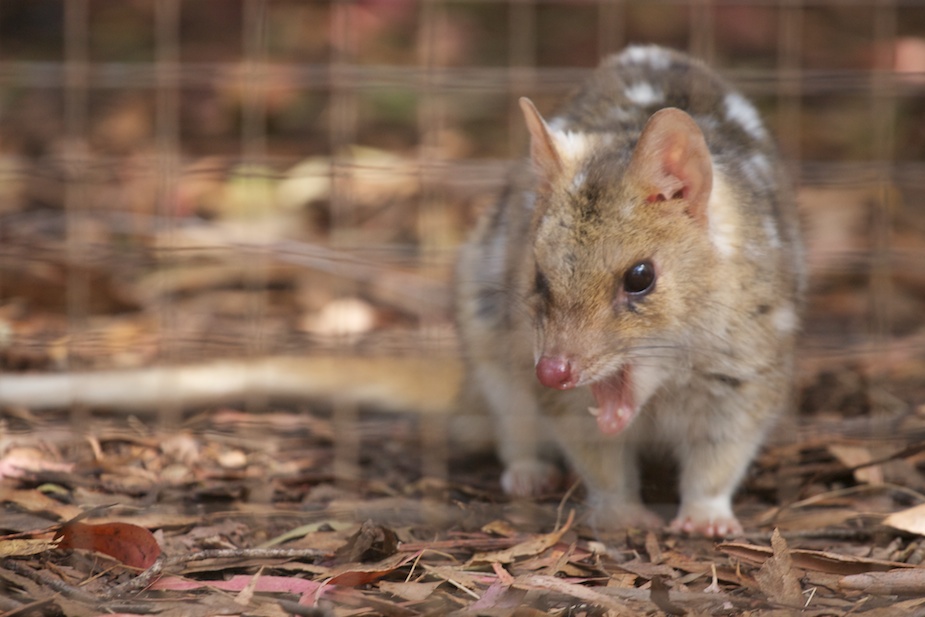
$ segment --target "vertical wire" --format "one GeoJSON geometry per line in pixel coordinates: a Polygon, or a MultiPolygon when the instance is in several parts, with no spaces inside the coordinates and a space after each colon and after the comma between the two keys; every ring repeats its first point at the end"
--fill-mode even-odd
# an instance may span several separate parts
{"type": "Polygon", "coordinates": [[[444,173],[445,165],[441,159],[440,138],[446,124],[446,97],[441,88],[445,59],[439,56],[441,49],[438,39],[440,33],[446,29],[446,17],[442,0],[422,0],[420,4],[420,22],[417,39],[418,75],[418,95],[417,118],[419,139],[418,164],[421,198],[418,214],[417,227],[420,240],[420,252],[426,260],[437,259],[451,241],[452,235],[448,229],[449,219],[445,197],[439,189],[439,177],[444,173]]]}
{"type": "MultiPolygon", "coordinates": [[[[66,263],[73,265],[81,263],[86,249],[80,219],[87,207],[87,164],[85,146],[85,137],[88,120],[89,59],[88,48],[88,9],[87,0],[73,0],[64,3],[64,13],[65,91],[64,95],[66,146],[64,153],[65,187],[64,202],[66,235],[65,240],[66,263]]],[[[81,331],[80,325],[85,319],[90,290],[87,277],[79,274],[83,268],[71,268],[66,283],[67,324],[70,330],[81,331]]],[[[76,428],[86,426],[88,410],[82,406],[72,409],[70,419],[76,428]]],[[[71,361],[71,346],[75,337],[69,336],[67,362],[71,361]]],[[[72,398],[78,393],[71,392],[72,398]]]]}
{"type": "Polygon", "coordinates": [[[691,23],[689,47],[691,54],[702,59],[708,64],[714,64],[715,48],[715,42],[714,11],[713,0],[694,0],[690,6],[691,23]]]}
{"type": "MultiPolygon", "coordinates": [[[[244,77],[241,135],[242,172],[248,185],[248,198],[254,202],[248,205],[249,209],[273,208],[275,204],[267,168],[266,100],[267,92],[267,0],[244,0],[242,22],[244,77]]],[[[251,275],[247,278],[259,293],[248,294],[249,301],[247,325],[248,329],[245,351],[250,357],[266,351],[265,328],[268,298],[267,286],[269,262],[269,247],[258,257],[250,254],[243,258],[239,266],[251,275]]],[[[269,221],[272,226],[277,223],[275,211],[267,213],[254,211],[247,214],[259,221],[269,221]]],[[[266,404],[265,397],[248,393],[247,407],[258,408],[266,404]]]]}
{"type": "Polygon", "coordinates": [[[791,176],[798,181],[802,154],[800,138],[801,132],[802,97],[802,68],[803,4],[802,0],[782,0],[779,12],[778,54],[777,62],[778,68],[777,93],[778,103],[777,122],[778,126],[777,137],[791,164],[791,176]]]}
{"type": "Polygon", "coordinates": [[[598,5],[598,52],[601,59],[616,52],[626,44],[626,5],[624,0],[599,0],[598,5]]]}
{"type": "MultiPolygon", "coordinates": [[[[82,238],[80,218],[87,205],[87,163],[84,145],[88,119],[89,64],[88,43],[88,0],[74,0],[65,3],[65,129],[67,140],[65,155],[65,180],[66,243],[67,261],[70,265],[82,262],[86,248],[82,238]]],[[[87,279],[76,276],[77,268],[71,270],[67,283],[68,323],[75,323],[85,316],[89,292],[87,279]]]]}
{"type": "MultiPolygon", "coordinates": [[[[871,75],[871,125],[874,129],[872,151],[876,172],[876,202],[871,219],[871,267],[869,283],[869,305],[871,313],[870,334],[875,347],[881,349],[888,344],[892,327],[892,313],[891,308],[893,296],[891,253],[890,249],[893,218],[896,201],[893,186],[896,114],[896,85],[893,73],[894,61],[894,49],[897,31],[897,15],[894,0],[876,0],[874,8],[873,37],[877,56],[871,75]]],[[[873,396],[875,413],[885,413],[889,411],[876,404],[877,399],[873,396]]],[[[874,374],[875,388],[881,376],[874,374]]]]}
{"type": "Polygon", "coordinates": [[[508,92],[512,94],[508,113],[509,131],[509,156],[516,158],[523,157],[526,134],[522,113],[518,101],[520,97],[530,94],[537,89],[537,14],[536,0],[512,0],[509,7],[510,42],[508,63],[508,92]]]}
{"type": "MultiPolygon", "coordinates": [[[[329,140],[331,155],[331,192],[330,196],[331,244],[338,245],[344,236],[349,237],[349,226],[355,218],[352,213],[350,187],[350,160],[348,146],[356,140],[358,117],[355,85],[352,71],[357,56],[357,45],[352,20],[354,6],[353,0],[332,0],[330,20],[331,59],[330,66],[329,140]]],[[[332,419],[335,440],[333,470],[335,481],[346,486],[360,477],[360,436],[358,410],[356,405],[342,402],[334,405],[332,419]]]]}
{"type": "MultiPolygon", "coordinates": [[[[439,175],[445,173],[445,165],[440,159],[440,135],[445,125],[446,108],[445,95],[440,89],[440,76],[446,61],[440,55],[439,36],[446,26],[445,8],[440,0],[423,0],[420,4],[420,19],[417,40],[417,54],[419,71],[418,94],[419,98],[417,119],[419,139],[418,164],[420,188],[420,202],[417,225],[422,263],[418,265],[422,271],[435,264],[434,258],[439,259],[451,240],[448,211],[444,191],[440,189],[439,175]]],[[[448,480],[448,448],[446,419],[430,414],[421,418],[422,457],[421,462],[423,474],[442,482],[448,480]]],[[[437,321],[436,316],[429,317],[426,310],[418,335],[426,336],[428,325],[437,321]]],[[[424,341],[420,341],[422,350],[425,346],[424,341]]]]}
{"type": "MultiPolygon", "coordinates": [[[[527,150],[527,135],[523,114],[517,99],[526,94],[543,90],[543,82],[538,83],[538,44],[542,39],[537,22],[537,0],[513,0],[510,12],[511,43],[509,54],[509,90],[513,95],[511,102],[510,121],[517,130],[510,130],[512,148],[515,158],[523,158],[527,150]]],[[[539,449],[543,433],[539,419],[532,409],[519,408],[515,403],[508,411],[517,417],[518,434],[509,436],[504,439],[520,440],[521,444],[539,449]]],[[[535,455],[539,456],[540,452],[536,450],[535,455]]]]}
{"type": "MultiPolygon", "coordinates": [[[[155,4],[155,62],[156,184],[158,220],[164,221],[168,229],[158,231],[170,233],[173,226],[173,197],[176,193],[179,170],[179,0],[163,0],[155,4]]],[[[172,305],[168,299],[158,313],[161,350],[159,361],[167,361],[174,348],[170,343],[177,328],[178,317],[172,309],[172,305]]],[[[165,393],[165,400],[160,410],[159,419],[162,425],[169,427],[178,424],[180,410],[179,406],[169,401],[169,393],[176,390],[169,384],[164,384],[160,390],[165,393]]]]}
{"type": "MultiPolygon", "coordinates": [[[[801,148],[800,138],[802,105],[802,70],[803,0],[781,0],[778,7],[778,46],[776,62],[776,140],[783,152],[782,158],[786,163],[791,181],[795,183],[799,180],[801,148]]],[[[788,502],[798,494],[799,487],[793,477],[778,471],[775,484],[778,502],[788,502]]],[[[789,428],[797,416],[791,411],[784,420],[783,425],[789,428]]],[[[796,396],[791,406],[795,408],[796,396]]]]}
{"type": "MultiPolygon", "coordinates": [[[[715,45],[714,9],[713,0],[693,0],[689,6],[690,26],[688,50],[692,55],[701,59],[710,65],[714,65],[715,45]]],[[[709,85],[699,80],[693,79],[688,84],[691,102],[696,101],[704,96],[708,96],[709,85]]]]}
{"type": "Polygon", "coordinates": [[[348,147],[356,141],[358,118],[358,110],[354,68],[357,51],[357,42],[352,21],[355,7],[353,0],[332,0],[331,13],[331,53],[330,68],[329,139],[331,154],[331,240],[336,246],[354,219],[351,206],[350,183],[351,164],[348,147]]]}
{"type": "Polygon", "coordinates": [[[261,165],[266,162],[267,144],[266,126],[267,44],[267,0],[245,0],[242,26],[245,73],[245,84],[242,117],[242,156],[247,165],[261,165]]]}

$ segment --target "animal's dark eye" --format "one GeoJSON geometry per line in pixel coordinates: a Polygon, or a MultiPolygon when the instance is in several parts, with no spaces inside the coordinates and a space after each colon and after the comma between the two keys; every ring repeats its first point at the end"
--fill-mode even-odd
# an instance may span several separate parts
{"type": "Polygon", "coordinates": [[[654,289],[656,280],[656,273],[654,265],[649,261],[642,261],[635,264],[625,271],[623,278],[623,288],[626,294],[632,297],[639,297],[648,294],[654,289]]]}

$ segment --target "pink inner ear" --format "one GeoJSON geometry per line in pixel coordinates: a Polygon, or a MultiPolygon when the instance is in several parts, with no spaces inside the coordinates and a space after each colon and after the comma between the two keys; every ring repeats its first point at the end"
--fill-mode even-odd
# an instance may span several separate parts
{"type": "Polygon", "coordinates": [[[679,109],[669,108],[661,110],[652,116],[644,129],[635,149],[627,174],[634,184],[645,191],[647,204],[678,200],[686,201],[685,211],[696,220],[705,220],[707,204],[712,187],[712,161],[702,133],[689,115],[679,109]]]}
{"type": "Polygon", "coordinates": [[[655,203],[678,199],[685,199],[686,195],[685,189],[683,188],[676,190],[669,198],[662,192],[651,194],[647,197],[646,202],[649,203],[655,203]]]}

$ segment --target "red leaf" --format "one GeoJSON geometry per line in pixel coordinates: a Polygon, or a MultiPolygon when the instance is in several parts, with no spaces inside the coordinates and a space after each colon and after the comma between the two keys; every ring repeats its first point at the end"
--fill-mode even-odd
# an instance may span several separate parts
{"type": "Polygon", "coordinates": [[[56,536],[61,538],[60,549],[84,549],[108,555],[128,566],[144,569],[151,567],[162,552],[152,533],[145,528],[132,524],[119,522],[99,524],[88,524],[77,522],[64,524],[56,536]]]}
{"type": "Polygon", "coordinates": [[[331,577],[326,584],[347,587],[354,587],[372,582],[389,574],[400,567],[418,557],[419,553],[404,554],[399,553],[373,564],[348,564],[335,569],[331,573],[331,577]]]}

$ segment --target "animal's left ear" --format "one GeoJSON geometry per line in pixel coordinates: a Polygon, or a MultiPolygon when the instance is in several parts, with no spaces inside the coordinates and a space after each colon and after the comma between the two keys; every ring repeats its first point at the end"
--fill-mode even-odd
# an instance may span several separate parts
{"type": "Polygon", "coordinates": [[[702,132],[692,118],[682,110],[674,108],[665,108],[652,115],[644,128],[633,153],[626,175],[630,185],[643,192],[648,202],[683,200],[685,210],[693,219],[705,225],[707,221],[707,206],[712,188],[712,160],[702,132]]]}
{"type": "Polygon", "coordinates": [[[551,130],[530,99],[522,96],[519,101],[531,139],[531,146],[530,150],[532,163],[540,179],[547,184],[551,184],[563,174],[565,165],[551,130]]]}

